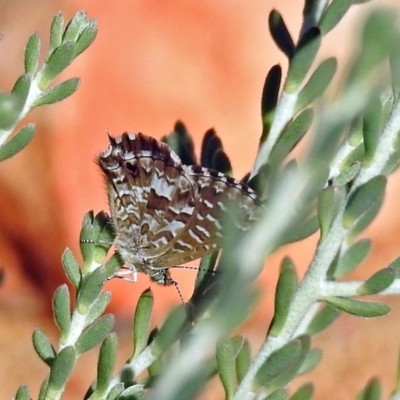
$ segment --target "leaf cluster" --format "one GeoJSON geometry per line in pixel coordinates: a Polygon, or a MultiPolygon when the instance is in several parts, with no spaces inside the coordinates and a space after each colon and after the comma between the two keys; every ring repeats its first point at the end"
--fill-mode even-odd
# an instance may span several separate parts
{"type": "Polygon", "coordinates": [[[80,11],[74,16],[64,29],[64,18],[61,12],[55,16],[51,25],[50,36],[50,47],[43,63],[39,69],[39,62],[41,42],[39,35],[35,33],[30,36],[25,49],[24,62],[24,74],[17,79],[10,93],[0,92],[0,161],[10,158],[19,152],[30,143],[35,133],[35,127],[33,123],[28,124],[13,134],[17,125],[29,112],[38,107],[55,103],[63,100],[70,96],[79,88],[80,78],[70,78],[55,86],[50,87],[55,78],[83,52],[91,45],[97,34],[97,24],[94,19],[89,20],[84,12],[80,11]]]}

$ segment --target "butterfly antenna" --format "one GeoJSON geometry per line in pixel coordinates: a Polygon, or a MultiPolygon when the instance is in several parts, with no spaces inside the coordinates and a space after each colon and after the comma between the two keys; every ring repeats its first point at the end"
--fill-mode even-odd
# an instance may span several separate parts
{"type": "Polygon", "coordinates": [[[187,305],[186,304],[183,298],[181,291],[177,282],[175,281],[173,281],[173,285],[174,285],[178,293],[180,299],[183,306],[187,305]]]}
{"type": "Polygon", "coordinates": [[[187,269],[199,271],[208,272],[213,274],[217,274],[221,272],[217,270],[213,270],[199,267],[194,267],[182,265],[176,265],[178,266],[174,266],[174,268],[187,269]]]}
{"type": "Polygon", "coordinates": [[[173,285],[174,285],[181,301],[181,303],[183,306],[187,317],[191,324],[192,325],[194,325],[195,322],[192,314],[188,309],[188,308],[190,305],[190,303],[186,303],[183,298],[181,291],[177,282],[175,281],[173,281],[173,285]]]}

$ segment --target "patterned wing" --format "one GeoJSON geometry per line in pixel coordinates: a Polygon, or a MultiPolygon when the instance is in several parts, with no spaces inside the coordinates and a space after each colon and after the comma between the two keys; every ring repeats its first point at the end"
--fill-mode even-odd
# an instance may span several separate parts
{"type": "Polygon", "coordinates": [[[198,190],[194,212],[192,216],[188,221],[186,227],[174,241],[173,248],[159,259],[160,264],[172,266],[191,261],[201,257],[220,248],[221,244],[221,217],[225,209],[226,202],[233,201],[239,208],[234,221],[237,228],[244,231],[249,229],[254,222],[260,210],[260,202],[255,192],[246,184],[212,169],[205,168],[200,166],[183,166],[184,173],[196,182],[198,190]]]}
{"type": "Polygon", "coordinates": [[[152,261],[167,251],[172,240],[181,234],[194,211],[197,188],[191,177],[183,173],[181,162],[178,156],[166,145],[150,137],[140,134],[125,134],[116,138],[110,138],[110,147],[98,157],[98,163],[106,176],[112,220],[117,234],[117,247],[124,252],[139,255],[132,260],[134,265],[141,262],[137,259],[152,261]]]}
{"type": "Polygon", "coordinates": [[[226,201],[234,200],[240,208],[235,221],[238,229],[247,230],[254,220],[259,208],[259,203],[256,193],[245,184],[215,170],[197,166],[182,165],[180,158],[169,146],[143,134],[126,133],[116,138],[110,137],[110,147],[100,154],[97,161],[106,177],[112,220],[117,235],[116,246],[125,261],[133,271],[137,270],[146,273],[156,282],[167,285],[173,282],[166,270],[171,267],[199,258],[221,247],[221,228],[220,217],[225,208],[226,201]]]}

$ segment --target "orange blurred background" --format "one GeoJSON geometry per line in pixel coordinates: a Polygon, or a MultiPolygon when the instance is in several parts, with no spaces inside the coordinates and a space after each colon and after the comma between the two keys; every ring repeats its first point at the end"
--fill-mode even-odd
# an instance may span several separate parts
{"type": "MultiPolygon", "coordinates": [[[[29,35],[37,30],[42,38],[43,55],[47,52],[50,23],[55,13],[61,9],[67,22],[76,11],[83,9],[98,21],[99,32],[94,44],[63,73],[59,81],[74,76],[82,77],[81,87],[72,97],[58,104],[35,110],[24,122],[37,122],[37,133],[32,143],[17,156],[0,164],[0,265],[5,273],[5,280],[0,289],[1,326],[0,331],[0,398],[11,398],[21,383],[28,383],[34,398],[48,370],[34,353],[31,337],[34,327],[42,327],[54,340],[57,336],[50,312],[52,294],[57,286],[66,281],[59,260],[66,246],[79,255],[78,237],[83,216],[88,210],[108,210],[103,180],[93,159],[107,144],[106,130],[115,136],[124,131],[141,131],[158,138],[171,131],[176,120],[181,119],[193,135],[198,151],[204,131],[213,126],[221,138],[233,164],[235,177],[241,177],[250,169],[256,153],[261,127],[259,104],[263,82],[269,68],[279,62],[286,71],[287,62],[274,45],[268,31],[268,13],[275,7],[282,13],[294,38],[299,30],[302,3],[294,0],[284,2],[263,0],[239,1],[201,1],[176,0],[167,2],[136,0],[118,2],[42,0],[33,2],[0,0],[0,87],[7,92],[23,70],[23,50],[29,35]]],[[[329,329],[316,338],[315,344],[324,348],[324,359],[311,378],[307,376],[296,384],[312,378],[316,384],[316,398],[332,398],[332,389],[338,398],[352,398],[371,376],[378,374],[383,380],[386,395],[394,385],[397,354],[400,341],[400,300],[389,299],[395,309],[389,317],[374,322],[343,316],[329,329]]],[[[353,278],[360,279],[385,266],[400,253],[398,198],[400,181],[398,172],[390,181],[385,207],[366,234],[375,241],[371,257],[353,278]]],[[[258,282],[264,293],[254,314],[241,330],[252,341],[255,351],[261,343],[272,314],[273,292],[280,260],[289,253],[302,272],[311,258],[317,235],[306,241],[286,247],[273,256],[258,282]]],[[[118,366],[128,355],[130,321],[138,296],[150,283],[141,275],[137,284],[114,280],[106,285],[114,293],[110,310],[117,314],[122,347],[118,366]]],[[[335,56],[342,58],[351,53],[354,32],[368,6],[354,7],[345,20],[324,41],[320,57],[335,56]]],[[[83,357],[64,397],[68,399],[80,398],[95,376],[96,351],[83,357]]],[[[161,322],[166,311],[180,301],[174,288],[163,288],[152,285],[155,296],[154,324],[161,322]]],[[[190,296],[195,274],[189,271],[173,271],[185,298],[190,296]]],[[[221,393],[211,386],[204,399],[221,398],[221,393]]],[[[397,1],[380,1],[395,6],[397,1]]]]}

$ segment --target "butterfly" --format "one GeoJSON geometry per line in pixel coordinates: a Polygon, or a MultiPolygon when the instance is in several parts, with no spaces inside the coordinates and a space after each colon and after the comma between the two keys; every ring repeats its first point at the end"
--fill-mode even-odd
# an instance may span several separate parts
{"type": "Polygon", "coordinates": [[[165,286],[176,284],[167,269],[172,268],[204,256],[221,248],[222,242],[222,215],[227,209],[227,202],[234,201],[239,209],[234,218],[234,223],[237,228],[246,231],[254,223],[260,209],[260,201],[255,191],[246,184],[216,170],[196,165],[184,165],[179,157],[168,145],[142,133],[125,133],[117,137],[109,136],[110,146],[98,155],[97,162],[105,176],[111,215],[111,222],[116,235],[115,245],[119,253],[131,272],[134,282],[138,271],[147,274],[152,281],[165,286]]]}

